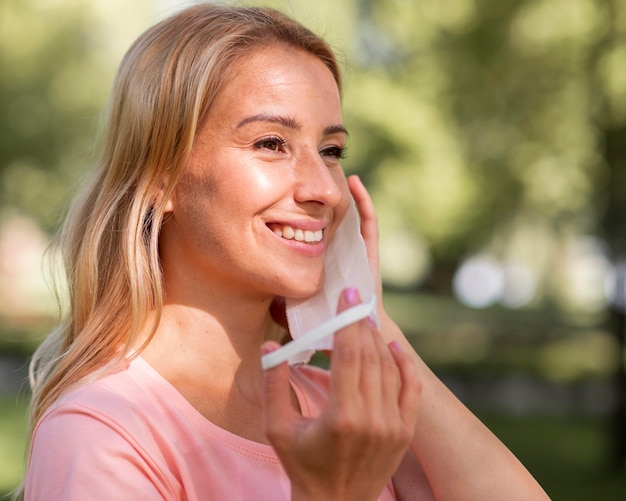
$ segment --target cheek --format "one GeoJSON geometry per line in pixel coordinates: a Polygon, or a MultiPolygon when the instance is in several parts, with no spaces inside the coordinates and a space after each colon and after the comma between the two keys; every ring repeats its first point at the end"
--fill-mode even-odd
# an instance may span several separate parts
{"type": "Polygon", "coordinates": [[[175,205],[178,207],[200,202],[212,196],[215,189],[215,184],[211,176],[205,171],[193,169],[189,169],[183,174],[178,183],[175,190],[175,205]]]}
{"type": "Polygon", "coordinates": [[[278,169],[249,169],[245,173],[238,182],[244,189],[248,190],[252,187],[258,193],[263,193],[276,190],[277,182],[281,179],[278,175],[278,169]]]}
{"type": "Polygon", "coordinates": [[[210,238],[209,231],[211,221],[216,217],[213,208],[220,205],[215,201],[217,188],[214,183],[205,176],[199,176],[192,173],[186,173],[179,182],[175,191],[173,217],[175,221],[179,239],[186,242],[200,242],[210,238]]]}
{"type": "Polygon", "coordinates": [[[342,169],[338,173],[333,176],[336,182],[339,187],[341,194],[341,200],[336,208],[336,214],[339,219],[343,218],[352,199],[346,177],[342,169]]]}
{"type": "Polygon", "coordinates": [[[341,193],[341,201],[335,206],[334,213],[334,222],[332,232],[329,236],[331,241],[333,238],[337,228],[345,215],[348,209],[350,203],[352,203],[352,198],[345,177],[342,176],[341,178],[336,178],[336,181],[340,189],[341,193]]]}
{"type": "Polygon", "coordinates": [[[231,234],[240,234],[250,222],[251,216],[264,206],[264,203],[276,189],[276,182],[269,176],[253,171],[235,163],[230,163],[227,168],[214,169],[210,173],[207,168],[202,172],[189,172],[180,180],[176,192],[176,205],[173,214],[186,229],[188,238],[207,240],[230,238],[231,234]]]}

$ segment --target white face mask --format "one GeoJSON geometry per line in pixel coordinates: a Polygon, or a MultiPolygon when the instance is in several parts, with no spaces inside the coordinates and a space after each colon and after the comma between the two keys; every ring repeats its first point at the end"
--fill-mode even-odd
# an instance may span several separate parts
{"type": "Polygon", "coordinates": [[[316,350],[332,350],[333,334],[338,330],[350,324],[369,316],[378,324],[376,309],[375,284],[369,268],[365,244],[360,233],[357,210],[352,199],[349,207],[334,236],[326,252],[325,263],[325,282],[323,288],[315,295],[306,299],[286,299],[286,312],[290,333],[293,340],[277,350],[262,357],[263,369],[269,369],[287,360],[290,364],[307,362],[316,350]],[[346,287],[357,288],[363,303],[336,315],[339,297],[346,287]]]}

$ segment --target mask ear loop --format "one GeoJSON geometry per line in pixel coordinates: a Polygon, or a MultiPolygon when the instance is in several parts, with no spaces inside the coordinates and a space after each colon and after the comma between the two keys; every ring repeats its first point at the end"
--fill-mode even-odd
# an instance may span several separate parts
{"type": "Polygon", "coordinates": [[[372,295],[371,299],[367,302],[351,307],[300,337],[291,341],[280,348],[272,352],[262,356],[261,361],[263,370],[270,369],[284,362],[289,362],[298,361],[301,353],[309,350],[314,345],[328,336],[332,335],[339,330],[347,326],[365,318],[375,313],[377,301],[376,295],[372,295]]]}

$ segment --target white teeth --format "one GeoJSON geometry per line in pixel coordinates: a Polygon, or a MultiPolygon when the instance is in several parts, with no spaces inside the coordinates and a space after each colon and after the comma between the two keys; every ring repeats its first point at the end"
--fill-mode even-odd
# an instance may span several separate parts
{"type": "Polygon", "coordinates": [[[310,231],[312,230],[304,230],[297,228],[295,229],[289,226],[284,226],[281,228],[275,228],[274,233],[278,236],[287,239],[293,239],[300,242],[312,243],[316,243],[321,241],[323,237],[323,230],[310,231]]]}

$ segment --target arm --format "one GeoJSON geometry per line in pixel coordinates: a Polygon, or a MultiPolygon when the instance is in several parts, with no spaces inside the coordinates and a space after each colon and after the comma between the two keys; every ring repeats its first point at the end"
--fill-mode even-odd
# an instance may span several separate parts
{"type": "MultiPolygon", "coordinates": [[[[447,388],[426,365],[414,350],[401,331],[385,311],[381,301],[379,308],[379,317],[381,321],[381,333],[387,342],[396,341],[415,363],[422,386],[420,410],[410,447],[421,467],[432,489],[435,499],[456,501],[463,500],[494,499],[519,500],[542,500],[549,499],[543,490],[522,464],[447,388]]],[[[361,232],[365,240],[371,268],[378,285],[378,294],[382,299],[382,283],[380,279],[378,251],[378,229],[375,211],[368,193],[358,177],[352,175],[347,181],[361,216],[361,232]]]]}

